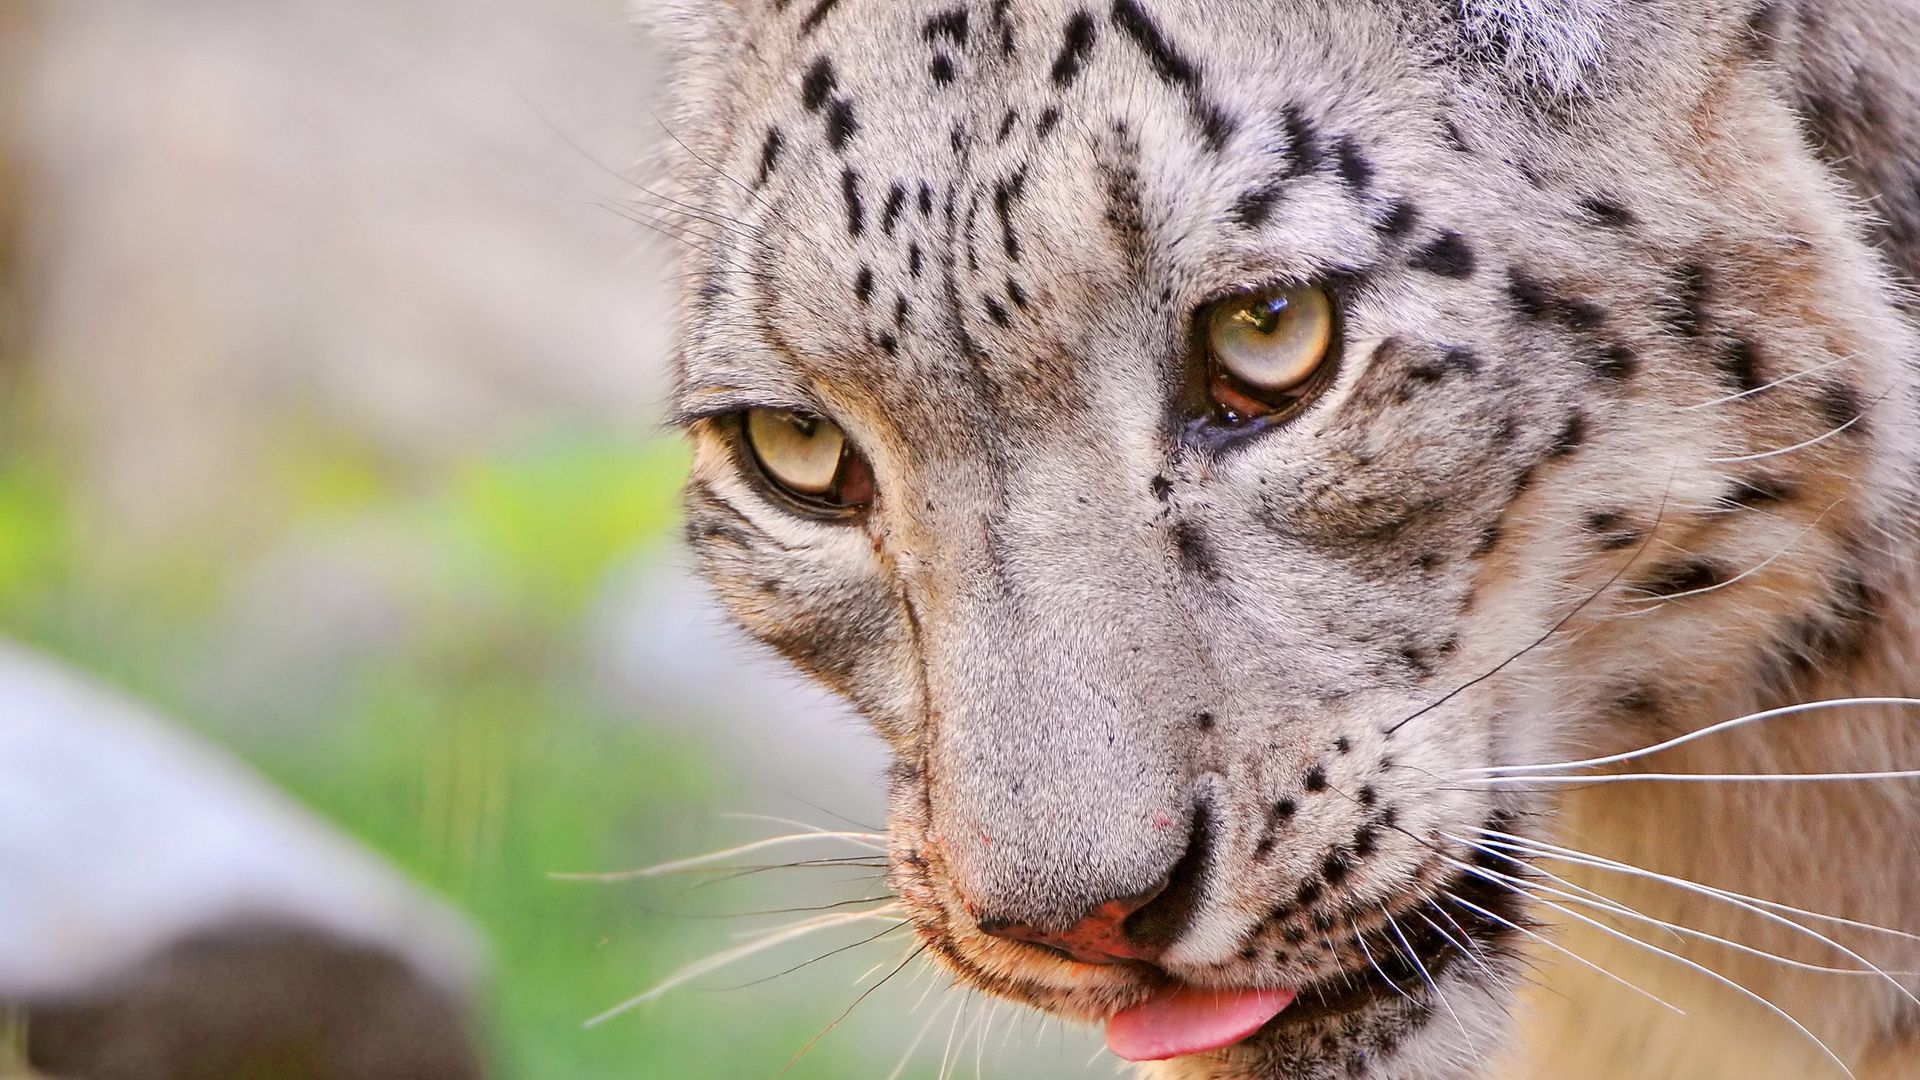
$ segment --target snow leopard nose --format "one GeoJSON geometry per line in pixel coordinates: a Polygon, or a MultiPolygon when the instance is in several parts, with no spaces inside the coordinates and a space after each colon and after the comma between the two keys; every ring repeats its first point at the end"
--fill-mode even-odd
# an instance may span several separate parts
{"type": "Polygon", "coordinates": [[[1187,851],[1159,882],[1145,891],[1099,902],[1072,924],[1058,929],[1007,918],[982,917],[976,922],[980,930],[988,935],[1047,948],[1084,963],[1107,964],[1156,961],[1181,935],[1192,913],[1208,856],[1208,821],[1204,806],[1196,809],[1187,851]]]}

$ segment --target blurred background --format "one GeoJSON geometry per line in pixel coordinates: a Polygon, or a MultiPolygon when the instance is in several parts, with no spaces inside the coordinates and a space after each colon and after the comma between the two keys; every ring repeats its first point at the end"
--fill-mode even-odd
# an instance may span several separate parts
{"type": "MultiPolygon", "coordinates": [[[[0,637],[75,670],[241,759],[303,807],[383,858],[473,926],[484,959],[475,1026],[490,1076],[535,1078],[1064,1076],[1114,1074],[1093,1038],[952,993],[944,976],[911,966],[809,1046],[907,953],[904,930],[859,945],[889,924],[854,921],[778,947],[588,1028],[583,1023],[753,932],[790,924],[818,907],[880,895],[870,851],[840,843],[768,848],[727,860],[732,872],[609,882],[555,876],[629,869],[806,828],[854,830],[881,824],[880,750],[836,704],[789,677],[724,627],[678,552],[675,502],[686,454],[660,430],[673,250],[629,221],[627,184],[660,143],[658,58],[615,0],[0,0],[0,637]]],[[[0,1009],[0,1075],[24,1075],[21,1012],[0,1009]]]]}

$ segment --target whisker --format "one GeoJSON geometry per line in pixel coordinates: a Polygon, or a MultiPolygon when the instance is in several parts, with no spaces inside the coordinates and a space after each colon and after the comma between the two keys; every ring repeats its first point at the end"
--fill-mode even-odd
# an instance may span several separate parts
{"type": "Polygon", "coordinates": [[[1411,1001],[1412,997],[1399,987],[1395,981],[1389,976],[1374,958],[1366,944],[1364,934],[1355,934],[1354,940],[1371,967],[1380,975],[1383,982],[1398,995],[1411,1001]]]}
{"type": "MultiPolygon", "coordinates": [[[[1662,920],[1617,903],[1603,903],[1585,899],[1567,891],[1537,883],[1527,883],[1524,887],[1650,925],[1701,940],[1713,942],[1752,956],[1773,961],[1787,967],[1819,973],[1854,977],[1881,978],[1905,992],[1898,982],[1877,967],[1867,970],[1833,967],[1802,962],[1705,931],[1662,920]]],[[[1516,862],[1511,856],[1502,856],[1516,862]]]]}
{"type": "Polygon", "coordinates": [[[1865,931],[1879,933],[1920,943],[1920,935],[1817,911],[1793,906],[1653,871],[1586,852],[1494,830],[1479,830],[1485,834],[1538,848],[1541,854],[1565,861],[1592,860],[1595,866],[1624,873],[1646,876],[1689,890],[1700,890],[1721,897],[1746,901],[1774,911],[1785,912],[1865,931]]]}
{"type": "Polygon", "coordinates": [[[864,991],[838,1016],[797,1051],[776,1076],[785,1074],[816,1044],[849,1016],[858,1006],[925,952],[926,946],[922,944],[916,947],[885,976],[864,991]]]}
{"type": "Polygon", "coordinates": [[[1841,504],[1837,501],[1827,507],[1809,524],[1793,536],[1785,545],[1757,564],[1724,581],[1694,589],[1657,596],[1627,597],[1626,602],[1648,605],[1639,610],[1618,613],[1612,618],[1637,618],[1656,613],[1667,604],[1680,599],[1709,593],[1730,587],[1760,572],[1792,551],[1806,536],[1815,531],[1830,513],[1841,504]]]}
{"type": "Polygon", "coordinates": [[[1808,369],[1792,373],[1751,389],[1683,407],[1681,411],[1695,411],[1737,400],[1766,391],[1791,382],[1820,373],[1835,366],[1841,362],[1838,358],[1828,360],[1808,369]]]}
{"type": "Polygon", "coordinates": [[[1406,955],[1413,963],[1429,991],[1447,1010],[1469,1046],[1473,1047],[1473,1040],[1466,1027],[1449,1000],[1440,990],[1430,972],[1385,906],[1381,904],[1380,909],[1397,942],[1396,953],[1403,946],[1406,955]]]}
{"type": "MultiPolygon", "coordinates": [[[[1473,944],[1470,935],[1463,940],[1457,940],[1422,911],[1417,910],[1413,913],[1493,980],[1499,981],[1501,977],[1483,959],[1477,946],[1473,944]]],[[[1428,903],[1435,910],[1447,914],[1435,905],[1428,903]]]]}
{"type": "Polygon", "coordinates": [[[1451,893],[1442,892],[1446,899],[1482,916],[1502,924],[1560,953],[1605,977],[1641,995],[1681,1016],[1686,1016],[1685,1011],[1595,962],[1531,929],[1522,926],[1470,901],[1451,893]]]}
{"type": "MultiPolygon", "coordinates": [[[[938,1018],[940,1010],[936,1009],[928,1018],[907,1048],[892,1071],[887,1075],[886,1080],[899,1080],[914,1054],[938,1018]]],[[[947,1003],[943,1001],[941,1007],[944,1008],[947,1003]]]]}
{"type": "Polygon", "coordinates": [[[1706,459],[1708,464],[1730,464],[1762,460],[1791,453],[1820,444],[1846,431],[1865,418],[1868,412],[1888,395],[1889,391],[1884,391],[1869,402],[1853,417],[1818,436],[1789,446],[1752,454],[1706,459]]]}
{"type": "Polygon", "coordinates": [[[907,924],[903,921],[887,927],[877,933],[849,944],[838,947],[771,975],[746,982],[723,987],[711,988],[711,992],[735,991],[775,980],[832,957],[874,942],[885,936],[895,932],[907,924]]]}
{"type": "MultiPolygon", "coordinates": [[[[1622,941],[1670,959],[1732,989],[1785,1020],[1815,1044],[1827,1058],[1851,1080],[1857,1080],[1852,1071],[1839,1056],[1799,1020],[1761,995],[1738,982],[1700,963],[1645,941],[1553,902],[1531,895],[1533,902],[1543,904],[1622,941]]],[[[1448,857],[1457,868],[1496,883],[1504,876],[1463,861],[1448,857]]],[[[1530,895],[1522,890],[1514,889],[1523,896],[1530,895]]]]}
{"type": "Polygon", "coordinates": [[[648,990],[624,1001],[584,1022],[582,1027],[591,1028],[662,995],[701,976],[794,939],[831,927],[879,918],[891,917],[891,912],[884,908],[870,912],[837,913],[818,917],[769,931],[757,940],[718,953],[682,967],[648,990]]]}
{"type": "Polygon", "coordinates": [[[1562,776],[1550,775],[1454,777],[1456,783],[1499,785],[1539,784],[1547,787],[1571,785],[1590,786],[1635,782],[1732,783],[1864,782],[1920,779],[1920,770],[1891,770],[1887,771],[1824,773],[1728,773],[1718,774],[1696,773],[1633,773],[1584,776],[1562,776]]]}
{"type": "MultiPolygon", "coordinates": [[[[1809,927],[1763,908],[1768,903],[1727,891],[1596,856],[1582,856],[1577,853],[1559,854],[1541,851],[1537,856],[1626,874],[1663,883],[1685,891],[1721,901],[1769,920],[1835,949],[1878,975],[1914,1003],[1920,1006],[1920,998],[1871,961],[1847,946],[1809,927]]],[[[1492,844],[1526,851],[1523,846],[1492,840],[1492,844]]],[[[1795,909],[1788,909],[1809,917],[1831,918],[1795,909]]],[[[1898,932],[1856,923],[1863,928],[1898,934],[1898,932]]]]}
{"type": "Polygon", "coordinates": [[[1780,707],[1726,720],[1647,747],[1606,756],[1563,762],[1496,766],[1464,770],[1456,776],[1478,773],[1513,775],[1560,770],[1595,768],[1629,761],[1679,747],[1719,733],[1778,718],[1834,708],[1858,706],[1920,706],[1920,698],[1902,697],[1855,697],[1829,699],[1780,707]]]}
{"type": "MultiPolygon", "coordinates": [[[[1620,580],[1626,572],[1646,551],[1658,532],[1672,487],[1672,474],[1663,493],[1655,519],[1647,534],[1622,565],[1604,582],[1589,594],[1537,638],[1490,669],[1470,679],[1386,729],[1384,733],[1390,736],[1415,719],[1437,708],[1461,693],[1494,676],[1547,641],[1620,580]]],[[[1676,463],[1673,472],[1679,471],[1676,463]]]]}

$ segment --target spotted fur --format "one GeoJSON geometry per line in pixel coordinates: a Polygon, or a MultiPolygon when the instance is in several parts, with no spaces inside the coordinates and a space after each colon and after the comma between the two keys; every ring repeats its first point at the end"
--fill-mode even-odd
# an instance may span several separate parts
{"type": "MultiPolygon", "coordinates": [[[[1557,865],[1506,864],[1453,839],[1494,827],[1810,908],[1920,932],[1920,804],[1911,787],[1623,785],[1557,794],[1454,783],[1470,768],[1613,752],[1784,701],[1916,691],[1913,569],[1920,357],[1909,299],[1920,260],[1920,7],[1911,0],[1244,0],[678,0],[656,21],[677,45],[679,166],[661,216],[688,245],[676,408],[697,449],[687,522],[706,574],[743,625],[857,705],[892,748],[892,880],[930,953],[978,988],[1071,1018],[1101,1019],[1172,978],[1210,986],[1327,986],[1431,939],[1411,918],[1445,910],[1475,955],[1354,1011],[1281,1020],[1235,1048],[1147,1068],[1167,1079],[1801,1078],[1832,1066],[1766,1010],[1459,868],[1564,876],[1664,919],[1832,964],[1777,928],[1653,883],[1557,865]],[[1195,310],[1224,292],[1323,281],[1339,297],[1344,339],[1335,383],[1296,419],[1252,433],[1209,433],[1180,412],[1195,310]],[[862,520],[824,523],[792,514],[755,485],[730,418],[748,406],[794,409],[833,418],[871,460],[879,497],[862,520]],[[986,925],[1066,926],[1104,900],[1150,890],[1174,866],[1191,882],[1156,968],[1088,965],[981,932],[986,925]],[[1540,944],[1535,930],[1687,1009],[1679,1019],[1540,944]]],[[[1917,1010],[1885,984],[1759,964],[1697,939],[1662,944],[1729,972],[1802,1019],[1865,1079],[1920,1076],[1917,1010]]],[[[1920,721],[1892,710],[1851,710],[1700,743],[1659,762],[1670,771],[1813,771],[1920,767],[1920,721]]],[[[1876,939],[1876,957],[1893,970],[1920,969],[1912,944],[1876,939]]]]}

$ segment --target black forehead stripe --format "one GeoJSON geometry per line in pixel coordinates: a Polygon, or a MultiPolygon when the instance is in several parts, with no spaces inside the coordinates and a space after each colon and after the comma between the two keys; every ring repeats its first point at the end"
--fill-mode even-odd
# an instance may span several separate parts
{"type": "Polygon", "coordinates": [[[1077,77],[1085,61],[1092,51],[1097,35],[1096,23],[1090,13],[1082,9],[1073,14],[1064,26],[1062,44],[1051,71],[1051,78],[1055,85],[1063,88],[1070,85],[1077,77]]]}
{"type": "Polygon", "coordinates": [[[1223,109],[1206,98],[1202,90],[1202,76],[1195,64],[1173,46],[1147,12],[1133,0],[1113,0],[1112,20],[1144,54],[1160,80],[1184,92],[1188,99],[1191,115],[1209,149],[1218,152],[1234,132],[1236,125],[1223,109]]]}
{"type": "Polygon", "coordinates": [[[802,36],[810,34],[820,25],[840,0],[818,0],[814,6],[803,19],[800,28],[802,36]]]}

